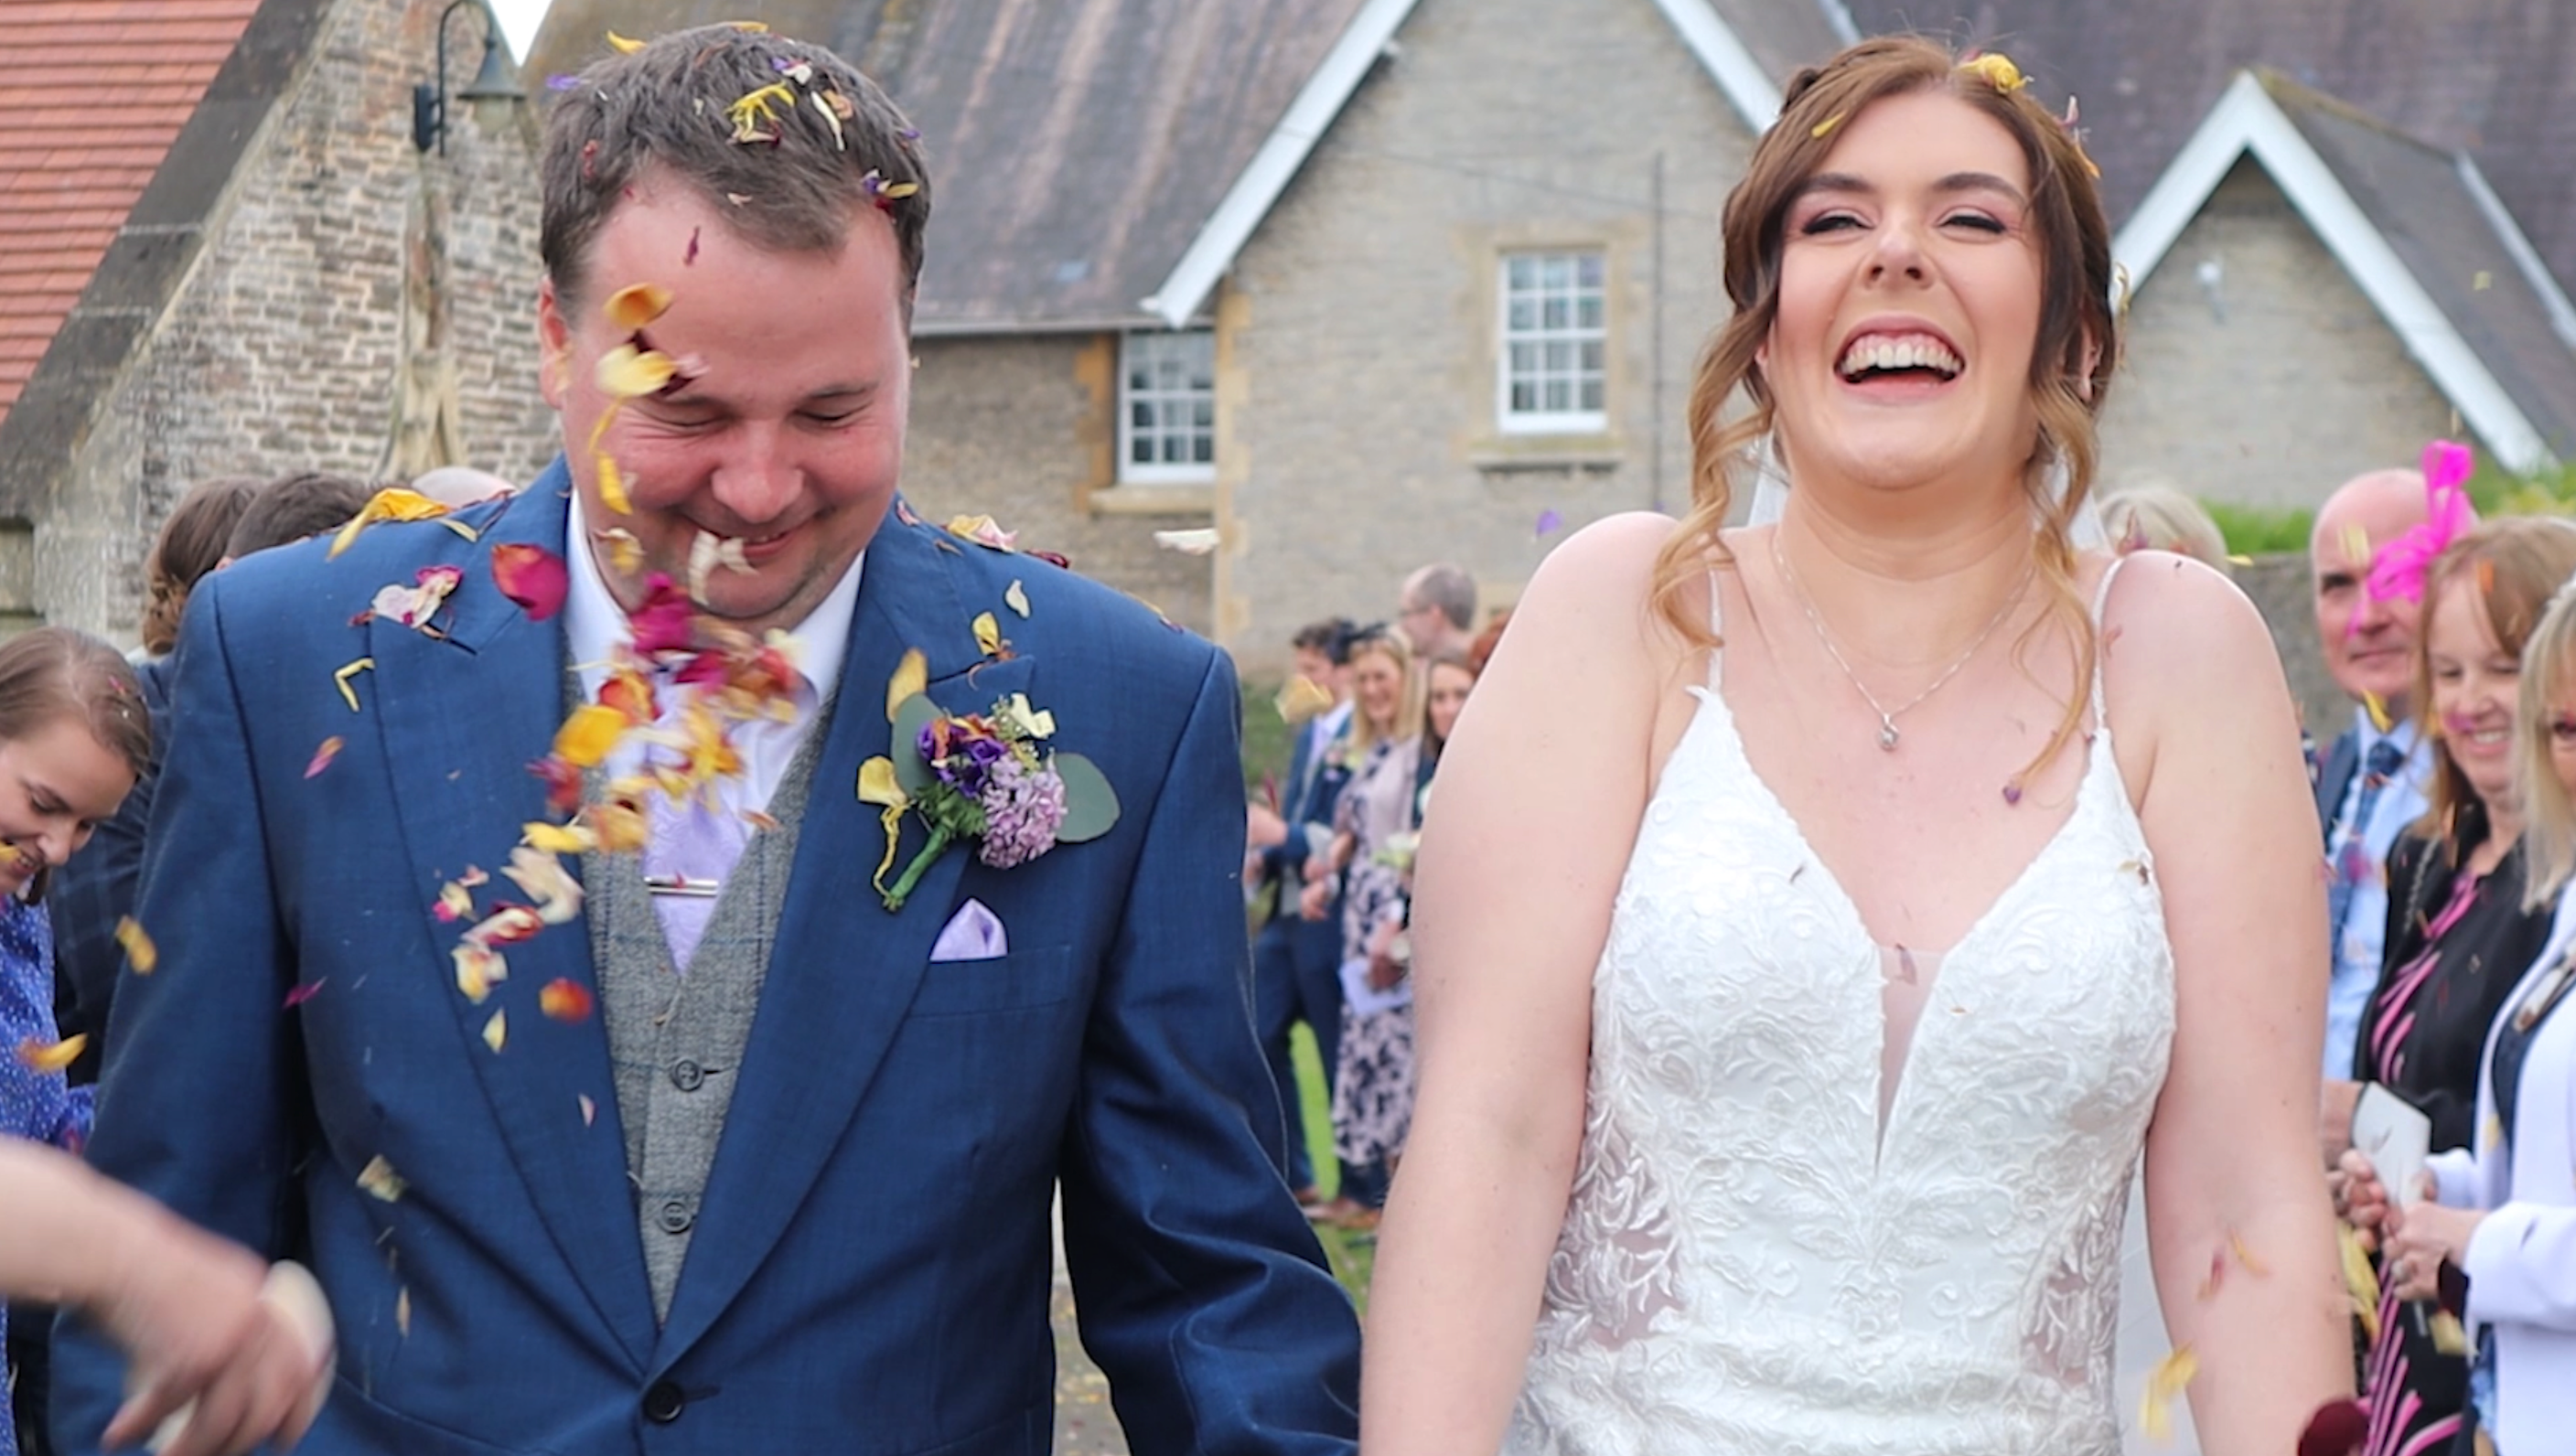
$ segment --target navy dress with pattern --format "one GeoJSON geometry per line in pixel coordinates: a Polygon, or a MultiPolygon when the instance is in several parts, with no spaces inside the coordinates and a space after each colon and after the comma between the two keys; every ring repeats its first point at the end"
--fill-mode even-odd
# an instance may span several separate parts
{"type": "MultiPolygon", "coordinates": [[[[29,1042],[47,1046],[58,1040],[54,1009],[53,939],[47,912],[12,895],[0,897],[0,1133],[75,1150],[87,1138],[91,1123],[92,1088],[70,1088],[62,1071],[37,1071],[17,1051],[29,1042]]],[[[8,1410],[6,1389],[0,1389],[0,1456],[16,1456],[15,1423],[8,1410]]],[[[0,1307],[0,1333],[6,1329],[6,1307],[0,1307]]]]}

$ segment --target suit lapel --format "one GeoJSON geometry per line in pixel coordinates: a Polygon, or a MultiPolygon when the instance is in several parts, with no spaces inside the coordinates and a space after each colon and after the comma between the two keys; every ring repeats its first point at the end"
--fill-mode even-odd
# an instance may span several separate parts
{"type": "Polygon", "coordinates": [[[2360,751],[2358,730],[2348,728],[2334,742],[2320,773],[2316,788],[2316,803],[2328,850],[2332,850],[2337,820],[2352,779],[2359,767],[2360,751]]]}
{"type": "MultiPolygon", "coordinates": [[[[855,798],[859,765],[891,744],[884,692],[906,649],[919,648],[927,658],[932,699],[951,711],[987,708],[998,696],[1026,688],[1027,660],[983,664],[972,630],[972,617],[1000,603],[967,605],[951,579],[947,552],[985,549],[958,545],[933,528],[905,524],[892,513],[867,549],[850,641],[827,740],[817,765],[769,967],[699,1220],[672,1303],[658,1360],[667,1362],[710,1326],[768,1256],[839,1143],[920,985],[972,845],[953,845],[928,869],[899,912],[886,912],[868,881],[885,850],[879,810],[855,798]]],[[[897,874],[924,840],[920,824],[907,814],[895,864],[897,874]]]]}
{"type": "MultiPolygon", "coordinates": [[[[535,623],[495,588],[490,573],[490,548],[508,540],[563,550],[567,516],[560,462],[499,515],[464,557],[465,575],[444,640],[379,618],[370,628],[375,690],[386,710],[367,715],[381,725],[396,814],[418,876],[417,898],[434,946],[452,948],[467,926],[437,921],[430,911],[442,883],[473,866],[497,872],[528,820],[551,817],[529,764],[546,753],[565,712],[561,623],[535,623]]],[[[478,1005],[456,990],[447,961],[436,966],[464,1054],[483,1085],[506,1145],[562,1257],[640,1369],[650,1349],[654,1322],[631,1203],[606,1038],[596,1017],[571,1026],[546,1019],[537,1007],[540,987],[561,978],[596,992],[587,927],[577,919],[505,948],[510,977],[478,1005]],[[496,1013],[507,1017],[508,1040],[497,1054],[484,1039],[496,1013]]],[[[482,909],[516,891],[498,875],[477,897],[482,909]]]]}

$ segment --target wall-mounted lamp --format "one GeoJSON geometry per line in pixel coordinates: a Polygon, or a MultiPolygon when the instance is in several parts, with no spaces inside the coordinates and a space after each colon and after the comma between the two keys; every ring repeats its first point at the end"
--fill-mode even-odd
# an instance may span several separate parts
{"type": "Polygon", "coordinates": [[[525,100],[508,57],[507,43],[500,24],[486,0],[451,0],[440,13],[437,29],[437,77],[435,85],[424,82],[414,86],[413,137],[417,149],[426,153],[434,144],[444,156],[447,127],[447,22],[458,9],[470,4],[481,11],[485,21],[484,54],[476,76],[458,96],[464,100],[525,100]]]}

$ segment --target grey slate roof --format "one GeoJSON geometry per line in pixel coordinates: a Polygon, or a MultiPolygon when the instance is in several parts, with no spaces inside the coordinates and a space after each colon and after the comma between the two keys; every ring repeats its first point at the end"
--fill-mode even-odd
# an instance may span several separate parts
{"type": "Polygon", "coordinates": [[[2264,76],[2266,90],[2335,174],[2355,201],[2560,459],[2576,459],[2576,355],[2551,322],[2547,302],[2514,262],[2465,179],[2456,156],[2413,139],[2354,109],[2276,76],[2264,76]]]}
{"type": "MultiPolygon", "coordinates": [[[[1159,323],[1141,309],[1358,10],[1362,0],[951,0],[907,6],[879,0],[784,0],[757,8],[772,28],[830,45],[883,83],[923,134],[936,191],[915,325],[923,334],[1090,329],[1159,323]]],[[[742,0],[557,0],[530,52],[532,76],[575,70],[601,53],[605,30],[640,36],[744,16],[742,0]]]]}

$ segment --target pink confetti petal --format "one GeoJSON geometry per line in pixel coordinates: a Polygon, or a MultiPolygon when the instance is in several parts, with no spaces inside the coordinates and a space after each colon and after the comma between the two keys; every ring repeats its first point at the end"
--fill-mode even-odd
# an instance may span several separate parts
{"type": "Polygon", "coordinates": [[[562,558],[536,545],[524,543],[503,543],[492,548],[492,570],[495,582],[504,595],[525,610],[532,621],[543,622],[560,610],[569,588],[568,570],[562,558]]]}
{"type": "Polygon", "coordinates": [[[323,987],[327,982],[326,977],[310,983],[301,983],[290,989],[283,1000],[283,1009],[293,1009],[311,1000],[323,987]]]}

